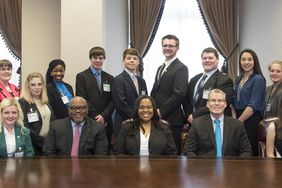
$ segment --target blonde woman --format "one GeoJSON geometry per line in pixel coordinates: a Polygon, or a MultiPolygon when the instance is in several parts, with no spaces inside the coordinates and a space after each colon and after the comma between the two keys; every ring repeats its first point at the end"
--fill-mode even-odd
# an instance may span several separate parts
{"type": "Polygon", "coordinates": [[[34,154],[33,148],[31,142],[29,129],[25,128],[23,125],[23,115],[19,105],[15,99],[11,98],[4,98],[0,104],[1,119],[0,124],[0,157],[16,157],[33,156],[34,154]]]}
{"type": "Polygon", "coordinates": [[[28,75],[25,82],[21,97],[19,100],[24,116],[24,122],[26,127],[30,129],[31,133],[31,139],[33,147],[34,147],[35,155],[43,155],[43,146],[45,138],[49,130],[50,122],[54,119],[52,110],[48,103],[48,99],[46,89],[46,85],[42,74],[37,72],[33,72],[28,75]]]}
{"type": "Polygon", "coordinates": [[[265,109],[264,118],[273,117],[279,116],[280,105],[280,101],[282,101],[282,61],[277,61],[279,60],[271,62],[268,67],[269,73],[270,78],[272,82],[272,85],[271,85],[266,88],[265,99],[265,109]]]}

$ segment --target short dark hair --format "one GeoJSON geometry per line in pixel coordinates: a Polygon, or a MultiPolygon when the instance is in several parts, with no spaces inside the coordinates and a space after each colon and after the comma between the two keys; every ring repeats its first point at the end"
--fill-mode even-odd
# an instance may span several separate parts
{"type": "Polygon", "coordinates": [[[211,47],[208,47],[206,48],[202,51],[201,56],[202,57],[204,53],[213,53],[217,59],[219,59],[219,55],[217,50],[216,49],[211,47]]]}
{"type": "Polygon", "coordinates": [[[129,48],[127,49],[123,52],[123,59],[125,59],[126,55],[134,55],[138,57],[139,59],[140,57],[138,50],[135,48],[129,48]]]}
{"type": "Polygon", "coordinates": [[[174,39],[176,42],[176,47],[179,47],[180,43],[178,37],[174,36],[176,35],[168,34],[169,35],[165,35],[162,39],[162,44],[165,39],[170,39],[168,40],[174,39]]]}
{"type": "Polygon", "coordinates": [[[105,59],[106,58],[106,54],[104,48],[96,46],[96,47],[91,48],[89,52],[89,59],[93,58],[91,57],[101,56],[101,54],[104,58],[105,59]]]}

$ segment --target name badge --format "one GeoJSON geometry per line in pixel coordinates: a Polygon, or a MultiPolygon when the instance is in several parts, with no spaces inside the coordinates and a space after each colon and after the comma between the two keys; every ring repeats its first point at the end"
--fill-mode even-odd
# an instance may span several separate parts
{"type": "Polygon", "coordinates": [[[266,107],[266,111],[269,112],[271,109],[271,103],[268,103],[266,107]]]}
{"type": "Polygon", "coordinates": [[[145,95],[146,93],[143,89],[141,92],[141,95],[145,95]]]}
{"type": "Polygon", "coordinates": [[[61,98],[64,104],[68,104],[69,102],[69,100],[67,96],[62,96],[61,98]]]}
{"type": "Polygon", "coordinates": [[[35,122],[39,121],[39,114],[36,112],[29,112],[28,114],[27,112],[28,122],[29,123],[35,122]]]}
{"type": "Polygon", "coordinates": [[[210,90],[204,90],[203,93],[203,99],[208,99],[208,97],[210,90]]]}
{"type": "Polygon", "coordinates": [[[103,84],[103,90],[106,92],[110,92],[110,84],[103,84]]]}
{"type": "Polygon", "coordinates": [[[22,151],[20,152],[15,152],[14,157],[23,157],[24,156],[24,152],[22,151]]]}

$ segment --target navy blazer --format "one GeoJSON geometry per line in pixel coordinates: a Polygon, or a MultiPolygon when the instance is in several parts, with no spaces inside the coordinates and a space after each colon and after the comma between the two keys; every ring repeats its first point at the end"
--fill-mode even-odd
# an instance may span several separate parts
{"type": "MultiPolygon", "coordinates": [[[[152,125],[150,134],[149,143],[149,154],[152,155],[175,155],[177,154],[177,150],[173,136],[171,131],[167,123],[166,123],[162,121],[157,125],[152,125]]],[[[131,120],[124,122],[120,131],[116,144],[116,150],[117,154],[135,155],[139,155],[140,153],[140,132],[139,127],[135,127],[132,120],[131,120]]]]}
{"type": "MultiPolygon", "coordinates": [[[[44,148],[44,153],[47,155],[64,155],[70,156],[72,147],[73,137],[73,131],[71,122],[70,118],[56,120],[51,123],[50,129],[45,141],[44,148]]],[[[108,154],[108,143],[105,130],[105,126],[99,123],[88,117],[87,117],[81,131],[78,155],[104,155],[108,154]]]]}
{"type": "MultiPolygon", "coordinates": [[[[51,83],[47,85],[47,91],[49,102],[50,105],[54,113],[55,119],[62,119],[68,117],[68,110],[66,106],[63,102],[61,98],[62,97],[60,92],[56,86],[57,85],[53,82],[51,82],[51,83]]],[[[74,96],[73,90],[72,86],[64,82],[65,85],[69,92],[74,96]]]]}
{"type": "MultiPolygon", "coordinates": [[[[188,136],[187,141],[184,147],[184,154],[190,156],[216,156],[216,150],[215,135],[212,120],[209,114],[202,116],[193,120],[191,127],[188,132],[188,136]]],[[[223,122],[224,120],[223,129],[223,133],[222,156],[252,156],[252,150],[243,123],[236,119],[229,117],[225,116],[223,122]]]]}
{"type": "MultiPolygon", "coordinates": [[[[180,62],[179,59],[175,59],[163,73],[159,81],[156,73],[155,82],[152,89],[151,94],[155,101],[163,119],[167,121],[173,126],[183,126],[186,121],[182,107],[182,104],[186,95],[187,88],[188,84],[188,70],[187,66],[180,62]]],[[[158,69],[157,73],[158,73],[161,66],[158,69]]]]}
{"type": "Polygon", "coordinates": [[[113,76],[103,71],[101,73],[101,86],[102,86],[101,90],[100,90],[95,77],[89,66],[89,68],[82,72],[76,75],[76,95],[82,97],[86,100],[88,104],[89,110],[88,116],[94,119],[97,115],[101,114],[108,123],[112,124],[111,116],[113,112],[114,108],[114,103],[112,99],[112,90],[113,76]],[[108,86],[109,91],[105,91],[103,86],[105,85],[108,86]]]}
{"type": "MultiPolygon", "coordinates": [[[[203,87],[203,91],[205,90],[220,89],[226,94],[226,98],[227,106],[225,110],[225,115],[230,116],[232,116],[231,112],[230,105],[233,101],[233,81],[227,76],[222,73],[218,70],[212,74],[210,78],[206,81],[203,87]]],[[[203,98],[203,93],[204,92],[199,93],[199,97],[200,99],[196,105],[195,106],[195,112],[193,112],[193,102],[194,92],[195,86],[199,79],[202,77],[203,73],[200,73],[192,78],[189,83],[185,102],[183,106],[185,111],[186,117],[188,117],[191,113],[194,119],[202,115],[209,114],[209,110],[206,106],[207,101],[208,100],[203,98]]]]}
{"type": "Polygon", "coordinates": [[[114,78],[113,87],[113,92],[112,92],[116,110],[115,120],[114,127],[115,133],[117,134],[121,128],[122,122],[130,118],[131,118],[133,109],[134,107],[135,101],[139,95],[147,95],[147,87],[144,79],[138,76],[137,77],[139,90],[138,94],[137,91],[133,82],[129,74],[125,71],[123,71],[123,72],[114,78]]]}

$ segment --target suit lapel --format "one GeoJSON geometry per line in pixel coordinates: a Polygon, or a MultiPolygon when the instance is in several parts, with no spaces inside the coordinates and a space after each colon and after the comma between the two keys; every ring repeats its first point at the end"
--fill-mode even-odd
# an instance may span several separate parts
{"type": "Polygon", "coordinates": [[[140,130],[138,130],[140,129],[136,130],[136,134],[134,135],[137,143],[137,146],[140,146],[140,130]]]}
{"type": "Polygon", "coordinates": [[[2,130],[0,134],[0,156],[7,157],[7,151],[5,138],[4,129],[2,125],[2,130]]]}
{"type": "Polygon", "coordinates": [[[65,125],[66,131],[66,151],[67,149],[66,154],[67,152],[70,156],[71,152],[73,139],[73,131],[71,122],[69,118],[68,117],[67,122],[65,125]]]}
{"type": "Polygon", "coordinates": [[[224,117],[223,132],[223,141],[222,152],[224,156],[225,149],[228,144],[227,142],[229,137],[230,137],[230,133],[231,129],[228,127],[230,122],[224,117]]]}
{"type": "MultiPolygon", "coordinates": [[[[94,75],[93,74],[93,73],[90,68],[89,68],[87,72],[87,76],[89,77],[91,85],[94,85],[95,86],[97,91],[101,91],[99,88],[97,81],[94,75]]],[[[101,88],[103,84],[103,72],[102,74],[103,70],[101,73],[101,88]]],[[[100,93],[101,95],[101,92],[100,93]]]]}
{"type": "Polygon", "coordinates": [[[86,119],[85,122],[82,128],[80,136],[79,147],[79,155],[80,153],[80,152],[82,149],[85,143],[89,133],[91,132],[91,125],[88,124],[86,119]]]}
{"type": "MultiPolygon", "coordinates": [[[[138,96],[138,94],[134,84],[129,74],[125,71],[124,70],[123,75],[125,79],[129,84],[132,88],[134,92],[136,95],[137,98],[138,96]]],[[[140,85],[139,82],[138,85],[140,85]]]]}
{"type": "Polygon", "coordinates": [[[212,120],[210,116],[211,115],[205,115],[207,116],[206,119],[206,123],[205,123],[207,126],[208,131],[211,141],[215,148],[216,148],[215,140],[215,136],[214,131],[212,120]]]}

